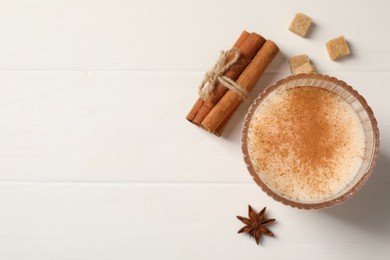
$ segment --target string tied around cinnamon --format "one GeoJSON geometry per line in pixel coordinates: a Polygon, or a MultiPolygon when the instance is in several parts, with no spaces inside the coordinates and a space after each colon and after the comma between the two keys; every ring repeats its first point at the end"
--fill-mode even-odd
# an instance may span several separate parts
{"type": "Polygon", "coordinates": [[[199,94],[202,99],[206,100],[210,95],[216,87],[218,83],[221,83],[222,85],[238,94],[243,101],[248,95],[247,90],[228,77],[224,76],[225,72],[226,72],[233,66],[237,63],[240,57],[240,52],[237,48],[233,48],[227,51],[222,51],[218,60],[214,66],[211,70],[207,72],[199,88],[199,94]],[[228,61],[228,57],[232,54],[233,58],[228,61]]]}

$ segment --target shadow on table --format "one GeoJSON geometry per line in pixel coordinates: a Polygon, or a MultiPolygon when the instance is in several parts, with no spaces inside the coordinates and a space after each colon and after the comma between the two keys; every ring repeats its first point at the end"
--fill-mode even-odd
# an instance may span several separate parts
{"type": "Polygon", "coordinates": [[[367,232],[375,233],[375,235],[386,236],[390,236],[390,176],[389,172],[390,166],[390,157],[386,154],[380,153],[378,158],[377,165],[372,175],[364,186],[351,198],[342,204],[328,209],[323,210],[324,213],[346,222],[350,225],[354,225],[358,228],[362,229],[367,232]]]}

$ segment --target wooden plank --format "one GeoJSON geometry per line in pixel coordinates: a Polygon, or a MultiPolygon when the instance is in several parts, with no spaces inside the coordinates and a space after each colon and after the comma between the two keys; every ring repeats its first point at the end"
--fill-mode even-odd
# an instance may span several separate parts
{"type": "Polygon", "coordinates": [[[177,0],[157,1],[132,1],[118,0],[107,2],[99,2],[91,0],[54,2],[46,0],[33,1],[1,1],[0,6],[1,13],[0,70],[53,69],[68,70],[177,70],[184,71],[193,70],[204,71],[212,66],[221,49],[228,49],[243,29],[256,31],[273,40],[280,46],[282,53],[271,67],[271,71],[281,72],[288,71],[286,57],[307,52],[319,70],[346,71],[389,71],[390,66],[389,37],[385,37],[381,25],[390,24],[390,19],[386,11],[387,1],[380,1],[375,4],[368,4],[363,0],[353,2],[332,0],[320,5],[312,1],[302,1],[299,5],[292,1],[272,2],[264,0],[252,1],[249,9],[243,6],[237,8],[221,0],[212,2],[204,0],[183,3],[177,0]],[[353,56],[341,62],[333,62],[328,58],[324,42],[343,34],[351,45],[353,56]],[[303,12],[313,17],[314,27],[307,39],[302,39],[288,31],[288,25],[296,12],[303,12]]]}
{"type": "Polygon", "coordinates": [[[307,211],[290,208],[270,199],[253,184],[234,185],[154,184],[95,184],[75,183],[53,184],[32,183],[28,184],[0,183],[0,224],[1,228],[0,237],[1,244],[0,255],[5,259],[146,259],[253,259],[260,254],[264,258],[289,259],[293,256],[308,260],[316,253],[316,259],[327,259],[366,258],[374,254],[379,255],[385,259],[390,256],[388,248],[390,227],[388,223],[390,209],[386,206],[389,198],[388,189],[390,180],[388,176],[379,176],[367,185],[366,189],[344,205],[321,211],[307,211]],[[260,247],[243,234],[238,235],[237,230],[243,225],[236,219],[236,215],[246,215],[248,202],[258,211],[264,206],[268,206],[268,217],[275,217],[278,221],[271,227],[277,238],[266,237],[260,247]],[[374,217],[376,221],[366,221],[374,217]]]}
{"type": "MultiPolygon", "coordinates": [[[[253,99],[265,86],[287,74],[267,74],[263,77],[248,101],[238,110],[227,129],[224,137],[218,138],[190,124],[185,120],[185,116],[196,98],[196,87],[202,76],[202,73],[153,73],[107,72],[85,73],[75,72],[0,72],[0,180],[25,181],[102,181],[115,182],[119,181],[142,182],[186,182],[253,183],[242,160],[240,144],[240,134],[243,117],[253,99]]],[[[390,105],[386,88],[382,83],[390,80],[389,73],[343,73],[336,76],[344,79],[364,94],[376,113],[381,130],[383,152],[390,154],[390,114],[390,105]]]]}

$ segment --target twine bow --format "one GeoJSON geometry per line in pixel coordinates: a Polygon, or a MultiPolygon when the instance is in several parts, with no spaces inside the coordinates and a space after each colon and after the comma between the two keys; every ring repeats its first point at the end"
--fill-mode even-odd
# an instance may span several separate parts
{"type": "Polygon", "coordinates": [[[227,71],[238,62],[240,56],[240,52],[237,48],[233,48],[227,51],[221,51],[220,57],[215,65],[211,70],[207,72],[204,79],[199,87],[199,94],[202,99],[206,100],[214,90],[218,83],[220,83],[227,88],[235,92],[244,100],[247,96],[247,91],[241,86],[234,81],[224,75],[226,71],[227,71]],[[226,62],[230,54],[233,54],[234,56],[230,61],[226,62]]]}

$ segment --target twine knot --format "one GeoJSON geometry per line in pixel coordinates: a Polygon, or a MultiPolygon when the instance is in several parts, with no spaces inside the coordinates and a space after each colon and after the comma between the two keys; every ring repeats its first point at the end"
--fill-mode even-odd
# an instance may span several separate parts
{"type": "Polygon", "coordinates": [[[238,62],[240,56],[240,52],[237,48],[233,48],[227,51],[222,51],[219,58],[217,62],[211,70],[207,72],[199,88],[199,94],[202,99],[206,100],[214,90],[218,83],[221,83],[222,85],[238,94],[243,100],[247,97],[247,93],[246,89],[241,86],[231,79],[223,75],[227,71],[238,62]],[[230,54],[234,55],[230,61],[227,61],[230,54]]]}

